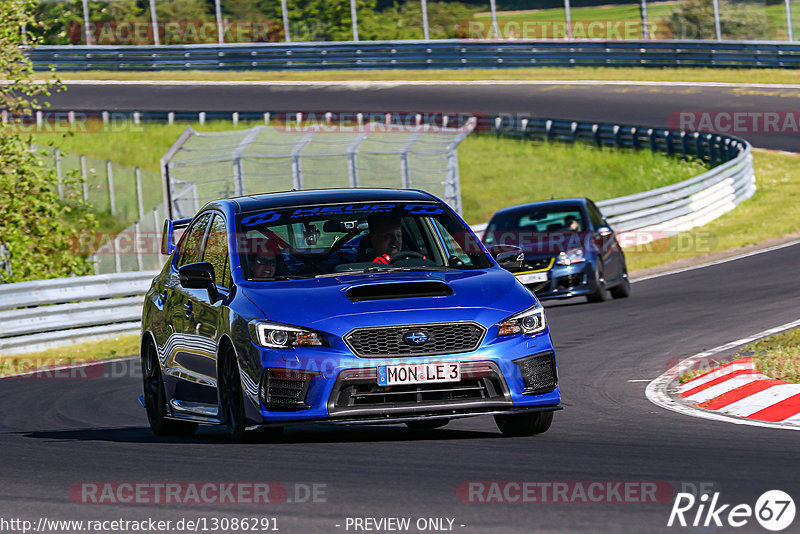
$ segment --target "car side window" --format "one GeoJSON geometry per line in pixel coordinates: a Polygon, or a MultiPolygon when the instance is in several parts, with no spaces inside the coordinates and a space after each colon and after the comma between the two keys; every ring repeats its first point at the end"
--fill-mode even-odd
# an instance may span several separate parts
{"type": "Polygon", "coordinates": [[[205,249],[203,257],[203,261],[211,263],[214,268],[215,276],[217,285],[227,288],[231,287],[226,225],[224,217],[220,214],[215,214],[209,230],[205,249]]]}
{"type": "Polygon", "coordinates": [[[189,229],[188,233],[182,243],[179,253],[178,267],[188,264],[201,261],[202,255],[202,247],[207,227],[212,215],[211,213],[205,213],[196,220],[189,229]]]}
{"type": "Polygon", "coordinates": [[[601,213],[597,207],[593,203],[588,203],[587,206],[589,214],[589,217],[593,227],[595,230],[602,226],[607,226],[607,224],[603,218],[601,213]]]}

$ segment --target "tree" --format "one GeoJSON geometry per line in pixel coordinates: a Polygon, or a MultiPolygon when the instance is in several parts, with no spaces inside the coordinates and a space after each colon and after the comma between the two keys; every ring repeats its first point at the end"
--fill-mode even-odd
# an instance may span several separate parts
{"type": "MultiPolygon", "coordinates": [[[[7,122],[0,123],[0,241],[7,250],[5,261],[10,255],[11,273],[6,269],[0,270],[0,283],[91,273],[92,267],[86,257],[73,249],[77,234],[93,228],[94,218],[78,204],[60,202],[55,191],[57,179],[53,170],[47,168],[30,148],[31,138],[20,133],[20,117],[42,107],[37,101],[37,97],[47,96],[52,89],[61,87],[57,80],[44,84],[34,83],[32,62],[24,55],[22,26],[31,27],[34,22],[32,15],[33,0],[0,1],[0,77],[8,82],[0,87],[0,107],[6,111],[7,122]]],[[[27,41],[33,41],[33,35],[27,35],[27,41]]]]}
{"type": "MultiPolygon", "coordinates": [[[[769,32],[767,19],[763,9],[743,3],[735,3],[719,0],[720,25],[722,37],[728,39],[766,39],[769,32]]],[[[681,39],[716,39],[716,35],[713,4],[712,0],[688,0],[673,11],[670,17],[674,38],[681,39]]]]}

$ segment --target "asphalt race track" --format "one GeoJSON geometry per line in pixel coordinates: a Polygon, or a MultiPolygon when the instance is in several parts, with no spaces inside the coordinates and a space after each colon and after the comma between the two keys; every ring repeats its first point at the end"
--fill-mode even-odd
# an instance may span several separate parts
{"type": "MultiPolygon", "coordinates": [[[[797,318],[800,281],[796,275],[800,244],[724,264],[634,283],[632,298],[593,305],[567,301],[546,306],[558,354],[565,409],[557,413],[550,431],[535,438],[501,439],[490,417],[451,422],[445,429],[411,432],[403,426],[347,428],[307,427],[291,430],[275,443],[232,445],[218,431],[204,430],[194,439],[161,439],[151,436],[143,409],[135,402],[141,388],[134,360],[106,368],[106,379],[91,371],[85,379],[22,378],[0,380],[0,449],[3,455],[0,515],[33,518],[128,519],[266,515],[276,517],[281,532],[343,532],[347,516],[455,517],[454,530],[463,532],[599,531],[642,532],[666,530],[672,492],[661,503],[520,503],[514,504],[462,503],[456,489],[466,481],[650,481],[667,483],[677,492],[685,483],[720,490],[722,502],[754,504],[761,492],[777,488],[800,497],[797,451],[800,433],[696,419],[660,409],[644,398],[645,380],[655,378],[680,358],[797,318]],[[325,502],[264,505],[152,505],[74,504],[68,490],[79,482],[135,482],[214,481],[276,481],[284,484],[292,498],[296,485],[325,484],[325,502]]],[[[746,530],[761,529],[752,519],[746,530]]]]}
{"type": "MultiPolygon", "coordinates": [[[[168,83],[146,84],[106,82],[100,85],[70,82],[67,91],[50,96],[51,107],[56,110],[139,111],[271,111],[276,112],[317,111],[350,111],[354,112],[389,111],[472,113],[493,115],[523,113],[545,118],[634,124],[652,127],[666,127],[680,111],[768,112],[797,110],[800,106],[800,86],[792,88],[770,88],[703,85],[645,84],[606,85],[565,83],[492,84],[463,82],[433,83],[320,84],[262,83],[220,85],[185,82],[172,85],[168,83]]],[[[755,127],[756,131],[719,131],[744,137],[757,147],[800,151],[800,133],[787,129],[784,134],[755,127]]]]}
{"type": "MultiPolygon", "coordinates": [[[[800,244],[721,264],[634,283],[632,298],[591,305],[578,300],[550,303],[546,305],[556,347],[565,409],[556,413],[552,429],[538,437],[503,439],[489,416],[456,421],[439,430],[411,431],[402,426],[339,428],[313,426],[291,429],[275,442],[231,445],[220,430],[205,429],[192,439],[153,438],[137,400],[141,387],[136,359],[86,371],[87,377],[0,379],[0,452],[0,517],[31,519],[182,519],[225,517],[274,517],[281,532],[308,534],[349,532],[346,518],[391,517],[454,519],[452,531],[470,533],[696,531],[666,526],[675,492],[702,487],[706,493],[720,492],[721,503],[753,505],[765,490],[780,489],[800,500],[798,448],[800,432],[746,426],[689,417],[657,408],[644,395],[646,384],[685,357],[796,319],[800,301],[800,244]],[[288,500],[273,504],[85,504],[80,500],[80,483],[206,482],[280,482],[288,491],[288,500]],[[472,503],[463,489],[470,481],[653,483],[670,490],[654,503],[582,502],[574,496],[566,502],[472,503]],[[304,498],[313,483],[325,491],[313,503],[304,498]]],[[[671,112],[686,110],[796,110],[800,90],[710,87],[542,85],[498,86],[444,84],[376,87],[131,85],[108,87],[74,85],[51,99],[53,109],[106,110],[205,110],[472,111],[490,114],[523,111],[551,118],[614,121],[664,127],[671,112]]],[[[757,146],[800,151],[797,135],[743,135],[757,146]]],[[[740,531],[764,531],[752,517],[740,531]]]]}

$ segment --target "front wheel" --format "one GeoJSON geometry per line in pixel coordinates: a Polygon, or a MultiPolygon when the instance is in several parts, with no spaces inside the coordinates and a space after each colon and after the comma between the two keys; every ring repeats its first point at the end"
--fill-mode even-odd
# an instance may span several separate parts
{"type": "Polygon", "coordinates": [[[631,286],[626,267],[623,267],[622,281],[610,290],[612,297],[616,299],[622,298],[626,298],[630,296],[631,286]]]}
{"type": "Polygon", "coordinates": [[[595,292],[586,296],[588,302],[602,302],[609,299],[609,292],[605,285],[605,280],[598,264],[597,266],[596,264],[594,272],[594,280],[595,292]]]}
{"type": "Polygon", "coordinates": [[[501,415],[495,415],[494,418],[498,428],[504,437],[516,437],[529,436],[546,432],[551,425],[553,418],[553,411],[539,412],[517,414],[501,415]]]}
{"type": "Polygon", "coordinates": [[[143,393],[149,426],[154,434],[158,436],[192,436],[198,428],[198,423],[171,420],[166,418],[166,396],[162,374],[156,350],[152,342],[147,342],[143,348],[143,353],[141,359],[143,382],[143,393]]]}
{"type": "Polygon", "coordinates": [[[222,412],[231,440],[235,442],[240,442],[244,441],[246,430],[244,403],[241,381],[237,359],[233,350],[229,349],[222,353],[222,362],[219,383],[222,412]]]}

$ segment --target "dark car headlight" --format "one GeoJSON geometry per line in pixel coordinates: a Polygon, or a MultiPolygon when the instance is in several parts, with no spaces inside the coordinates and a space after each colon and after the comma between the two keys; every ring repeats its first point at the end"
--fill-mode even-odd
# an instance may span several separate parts
{"type": "Polygon", "coordinates": [[[325,346],[324,339],[321,334],[316,332],[289,325],[264,321],[252,321],[250,324],[250,330],[253,341],[257,344],[264,347],[282,349],[301,346],[325,346]]]}
{"type": "Polygon", "coordinates": [[[502,336],[518,334],[536,334],[544,331],[547,326],[545,314],[543,307],[539,304],[514,315],[500,322],[499,327],[498,336],[502,336]]]}

